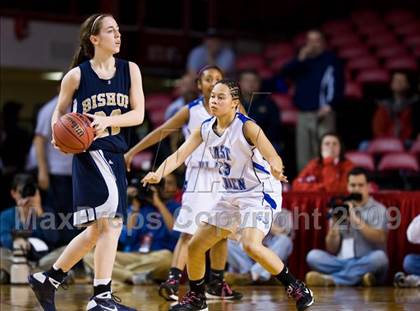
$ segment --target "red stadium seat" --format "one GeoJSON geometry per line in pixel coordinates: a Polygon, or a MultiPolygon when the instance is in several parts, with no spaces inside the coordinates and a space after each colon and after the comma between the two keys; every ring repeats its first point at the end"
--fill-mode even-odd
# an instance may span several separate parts
{"type": "Polygon", "coordinates": [[[331,20],[324,23],[321,28],[324,33],[328,35],[334,35],[340,33],[345,33],[352,32],[352,25],[351,21],[345,20],[331,20]]]}
{"type": "Polygon", "coordinates": [[[349,60],[347,64],[347,68],[351,70],[355,70],[372,69],[378,69],[379,65],[378,61],[375,57],[371,56],[367,56],[365,57],[361,57],[349,60]]]}
{"type": "Polygon", "coordinates": [[[380,18],[377,12],[372,10],[361,10],[359,11],[354,11],[351,15],[351,19],[354,23],[359,24],[366,24],[366,22],[373,21],[380,21],[380,18]]]}
{"type": "Polygon", "coordinates": [[[405,171],[417,173],[419,172],[419,165],[417,160],[414,155],[407,153],[402,152],[400,153],[393,153],[385,155],[381,160],[378,166],[378,170],[381,172],[388,171],[405,171]]]}
{"type": "Polygon", "coordinates": [[[361,44],[361,40],[360,39],[357,35],[353,34],[348,34],[348,35],[333,37],[329,40],[329,42],[331,46],[339,48],[339,47],[353,45],[359,45],[361,44]]]}
{"type": "Polygon", "coordinates": [[[240,71],[241,70],[251,69],[256,70],[265,66],[265,61],[263,57],[259,54],[248,54],[240,56],[239,56],[236,61],[236,69],[240,71]]]}
{"type": "Polygon", "coordinates": [[[407,53],[406,49],[399,45],[394,45],[396,46],[391,46],[379,48],[376,52],[376,55],[381,58],[401,57],[407,55],[407,53]]]}
{"type": "Polygon", "coordinates": [[[281,110],[288,110],[293,109],[293,105],[292,96],[288,94],[278,93],[274,93],[270,95],[272,99],[280,109],[281,110]]]}
{"type": "Polygon", "coordinates": [[[345,157],[352,162],[355,166],[364,168],[365,169],[370,171],[374,171],[375,170],[375,166],[373,157],[369,154],[363,152],[354,151],[350,152],[346,152],[345,157]]]}
{"type": "Polygon", "coordinates": [[[365,36],[372,37],[376,35],[383,35],[390,32],[389,31],[389,30],[385,24],[381,23],[375,23],[371,24],[365,24],[359,25],[358,31],[361,35],[365,36]]]}
{"type": "Polygon", "coordinates": [[[420,45],[416,46],[418,47],[415,47],[413,51],[412,50],[412,54],[417,58],[420,59],[420,45]]]}
{"type": "Polygon", "coordinates": [[[417,17],[416,16],[413,12],[406,10],[393,10],[384,16],[384,20],[389,24],[394,26],[406,24],[408,22],[413,20],[417,17]]]}
{"type": "Polygon", "coordinates": [[[413,57],[400,57],[396,58],[388,59],[385,64],[385,68],[391,71],[399,70],[410,71],[416,71],[418,67],[417,60],[413,57]]]}
{"type": "Polygon", "coordinates": [[[271,67],[261,67],[263,68],[258,68],[257,71],[262,80],[266,80],[271,79],[274,75],[275,73],[271,67]]]}
{"type": "Polygon", "coordinates": [[[353,45],[349,46],[341,47],[338,52],[338,56],[341,58],[346,59],[352,59],[356,58],[370,56],[369,51],[367,47],[363,45],[355,46],[356,45],[353,45]]]}
{"type": "Polygon", "coordinates": [[[416,155],[420,155],[420,139],[417,139],[413,144],[411,147],[410,152],[411,153],[416,155]]]}
{"type": "Polygon", "coordinates": [[[369,144],[368,152],[371,154],[380,155],[380,154],[397,153],[405,151],[403,145],[402,141],[396,138],[379,138],[372,140],[369,144]]]}
{"type": "Polygon", "coordinates": [[[152,168],[153,162],[153,153],[149,151],[142,151],[134,156],[131,164],[131,168],[136,171],[145,170],[149,170],[152,168]]]}
{"type": "Polygon", "coordinates": [[[390,80],[390,75],[388,71],[384,69],[363,69],[365,70],[361,70],[357,76],[356,81],[362,84],[387,84],[390,80]]]}
{"type": "Polygon", "coordinates": [[[271,61],[271,63],[270,66],[272,70],[277,71],[282,69],[284,65],[290,61],[291,61],[292,57],[279,57],[271,61]]]}
{"type": "Polygon", "coordinates": [[[145,104],[149,112],[153,112],[151,111],[166,109],[167,105],[168,107],[172,101],[172,97],[170,95],[163,93],[153,93],[155,94],[150,94],[145,96],[145,104]]]}
{"type": "Polygon", "coordinates": [[[394,46],[398,46],[399,44],[396,39],[396,37],[392,34],[388,32],[388,33],[369,36],[366,40],[367,45],[371,47],[381,48],[385,47],[394,46]]]}
{"type": "Polygon", "coordinates": [[[159,126],[165,122],[165,109],[161,109],[163,110],[159,110],[149,111],[149,115],[151,120],[154,127],[158,127],[159,126]]]}
{"type": "Polygon", "coordinates": [[[306,40],[307,33],[305,31],[304,33],[300,33],[296,35],[293,39],[293,44],[295,48],[299,48],[303,46],[305,44],[306,40]]]}
{"type": "Polygon", "coordinates": [[[410,22],[401,26],[399,26],[395,27],[394,32],[398,35],[403,35],[407,36],[414,35],[418,35],[420,32],[420,22],[419,20],[415,20],[415,21],[410,22]]]}
{"type": "Polygon", "coordinates": [[[410,47],[413,47],[420,46],[420,30],[419,28],[419,33],[414,35],[410,35],[404,38],[403,40],[406,45],[410,47]]]}
{"type": "Polygon", "coordinates": [[[280,43],[272,43],[267,45],[264,50],[264,57],[267,59],[272,59],[280,57],[293,57],[294,53],[294,49],[291,44],[283,42],[278,42],[280,43]]]}
{"type": "Polygon", "coordinates": [[[283,125],[292,127],[296,126],[297,121],[298,117],[298,111],[294,109],[286,109],[288,110],[283,110],[281,113],[281,120],[283,125]]]}
{"type": "Polygon", "coordinates": [[[347,99],[360,100],[363,98],[363,94],[361,86],[356,82],[351,81],[347,81],[345,87],[345,96],[347,99]]]}

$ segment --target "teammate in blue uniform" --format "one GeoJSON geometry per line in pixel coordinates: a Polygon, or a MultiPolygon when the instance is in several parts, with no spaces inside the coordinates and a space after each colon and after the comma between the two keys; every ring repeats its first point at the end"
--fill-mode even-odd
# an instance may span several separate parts
{"type": "Polygon", "coordinates": [[[260,181],[255,169],[254,157],[256,148],[267,161],[271,167],[271,174],[280,181],[288,181],[283,174],[284,169],[283,164],[272,145],[258,125],[250,119],[242,114],[237,112],[237,108],[240,103],[240,88],[234,81],[222,80],[217,83],[211,92],[210,103],[210,108],[214,117],[203,122],[201,128],[195,131],[178,150],[164,161],[157,171],[148,173],[142,181],[144,184],[151,183],[158,183],[161,179],[175,169],[199,146],[204,142],[206,148],[211,154],[212,158],[218,162],[219,179],[224,189],[222,194],[214,204],[207,221],[203,222],[194,235],[188,245],[188,252],[187,269],[190,282],[190,290],[179,303],[170,309],[180,311],[208,310],[206,302],[204,279],[205,267],[205,252],[221,240],[234,235],[239,237],[244,249],[250,257],[260,264],[285,286],[288,294],[296,300],[296,306],[298,310],[304,310],[313,304],[313,295],[303,282],[296,280],[278,256],[269,249],[263,245],[262,241],[270,229],[273,211],[271,205],[272,199],[264,190],[264,183],[260,181]]]}
{"type": "Polygon", "coordinates": [[[64,280],[68,271],[90,251],[94,248],[94,293],[87,306],[87,310],[135,310],[117,302],[111,291],[111,276],[124,215],[126,211],[126,182],[124,152],[128,149],[127,128],[143,123],[144,114],[144,99],[140,69],[136,64],[113,57],[120,50],[121,38],[118,25],[113,17],[107,14],[93,14],[82,24],[80,34],[80,47],[74,58],[71,69],[63,78],[57,106],[52,118],[52,126],[66,112],[69,105],[73,103],[73,111],[86,114],[91,118],[96,136],[88,151],[74,155],[72,171],[74,207],[74,224],[88,227],[72,240],[49,271],[37,273],[30,275],[29,282],[44,310],[56,311],[54,299],[56,290],[64,280]]]}

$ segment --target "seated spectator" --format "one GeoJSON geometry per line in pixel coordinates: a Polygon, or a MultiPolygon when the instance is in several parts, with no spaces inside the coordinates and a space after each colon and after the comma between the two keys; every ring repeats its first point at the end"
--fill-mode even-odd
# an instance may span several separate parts
{"type": "Polygon", "coordinates": [[[388,266],[388,258],[385,251],[387,238],[387,214],[384,206],[369,196],[368,176],[365,170],[356,167],[348,174],[348,193],[353,194],[357,193],[361,195],[361,201],[347,201],[348,211],[342,215],[333,214],[331,219],[329,228],[326,238],[326,247],[327,251],[314,249],[309,252],[306,259],[308,264],[313,271],[307,273],[306,281],[309,286],[331,286],[338,285],[351,286],[360,284],[369,286],[385,281],[388,266]]]}
{"type": "MultiPolygon", "coordinates": [[[[267,281],[271,278],[271,274],[247,255],[240,243],[232,240],[228,240],[228,256],[229,272],[226,276],[231,284],[240,283],[250,283],[258,281],[267,281]]],[[[292,220],[292,215],[290,211],[283,208],[281,211],[275,214],[271,230],[264,240],[263,243],[280,257],[283,262],[286,262],[293,249],[292,236],[293,225],[292,220]]]]}
{"type": "Polygon", "coordinates": [[[267,94],[261,94],[261,79],[257,72],[251,70],[247,70],[240,73],[239,77],[239,81],[243,98],[242,103],[247,114],[258,123],[277,151],[279,152],[281,143],[280,141],[281,123],[281,119],[278,107],[268,96],[267,94]]]}
{"type": "Polygon", "coordinates": [[[10,276],[10,271],[12,263],[13,251],[13,232],[25,230],[31,239],[27,239],[27,258],[40,268],[44,269],[48,267],[58,258],[62,251],[62,248],[52,251],[59,237],[59,233],[54,226],[53,215],[45,213],[42,206],[40,193],[32,176],[25,174],[17,174],[12,181],[11,195],[14,200],[16,205],[7,209],[0,213],[0,250],[1,264],[0,266],[2,282],[7,282],[10,276]],[[35,243],[44,246],[42,250],[35,247],[35,243]]]}
{"type": "Polygon", "coordinates": [[[414,98],[410,94],[410,83],[407,74],[402,72],[397,72],[393,74],[390,86],[392,93],[392,97],[379,103],[377,108],[374,114],[372,126],[373,134],[373,138],[390,137],[394,137],[402,139],[404,141],[411,139],[413,130],[412,115],[412,109],[414,98]]]}
{"type": "Polygon", "coordinates": [[[226,76],[230,76],[234,72],[235,60],[235,56],[233,51],[230,47],[225,46],[219,33],[214,29],[209,29],[206,34],[203,44],[200,45],[191,50],[188,56],[187,65],[187,71],[194,75],[201,69],[206,66],[216,66],[222,69],[226,76]]]}
{"type": "MultiPolygon", "coordinates": [[[[409,275],[405,275],[402,271],[397,273],[394,278],[394,285],[397,287],[420,287],[420,254],[409,254],[405,256],[403,265],[404,271],[409,275]]],[[[420,244],[420,215],[419,215],[413,219],[409,226],[407,230],[407,238],[410,243],[420,244]]]]}
{"type": "MultiPolygon", "coordinates": [[[[175,175],[171,174],[164,179],[164,185],[160,188],[153,188],[147,192],[145,188],[141,188],[144,193],[140,193],[138,189],[129,188],[129,195],[130,205],[127,223],[123,228],[120,239],[123,251],[118,251],[116,257],[112,275],[114,280],[131,284],[144,284],[165,279],[170,267],[173,251],[177,242],[179,235],[176,231],[172,231],[174,220],[174,213],[181,205],[173,200],[177,190],[177,184],[175,175]]],[[[84,262],[89,268],[93,269],[94,265],[94,254],[91,252],[84,257],[84,262]]]]}
{"type": "Polygon", "coordinates": [[[165,120],[169,119],[173,116],[184,106],[193,100],[198,97],[198,91],[195,76],[197,75],[193,74],[185,73],[181,78],[178,83],[177,87],[179,95],[177,99],[168,106],[165,112],[165,120]]]}
{"type": "Polygon", "coordinates": [[[353,167],[353,163],[344,158],[344,154],[340,139],[336,134],[328,133],[321,137],[320,146],[320,153],[319,157],[310,161],[293,182],[293,190],[298,191],[315,191],[336,192],[345,193],[347,186],[347,178],[348,174],[353,167]]]}

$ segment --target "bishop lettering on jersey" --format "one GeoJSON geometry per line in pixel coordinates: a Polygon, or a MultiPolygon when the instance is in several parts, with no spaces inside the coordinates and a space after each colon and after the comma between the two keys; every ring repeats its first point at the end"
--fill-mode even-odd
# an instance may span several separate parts
{"type": "Polygon", "coordinates": [[[105,93],[100,93],[87,98],[82,101],[83,113],[87,113],[99,107],[112,106],[124,108],[128,109],[129,100],[128,96],[124,94],[111,92],[105,93]]]}

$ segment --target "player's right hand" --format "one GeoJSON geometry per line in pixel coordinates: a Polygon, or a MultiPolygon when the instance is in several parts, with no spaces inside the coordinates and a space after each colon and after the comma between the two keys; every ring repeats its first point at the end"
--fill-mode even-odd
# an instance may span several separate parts
{"type": "Polygon", "coordinates": [[[56,149],[62,153],[66,155],[69,154],[65,152],[61,149],[59,147],[56,143],[54,138],[52,138],[51,143],[55,149],[56,149]]]}
{"type": "Polygon", "coordinates": [[[156,184],[160,182],[161,181],[161,177],[155,172],[149,172],[141,181],[144,187],[148,184],[156,184]]]}
{"type": "Polygon", "coordinates": [[[129,150],[128,152],[124,154],[124,158],[126,166],[127,171],[130,172],[131,170],[131,164],[134,157],[134,153],[133,155],[129,150]]]}

